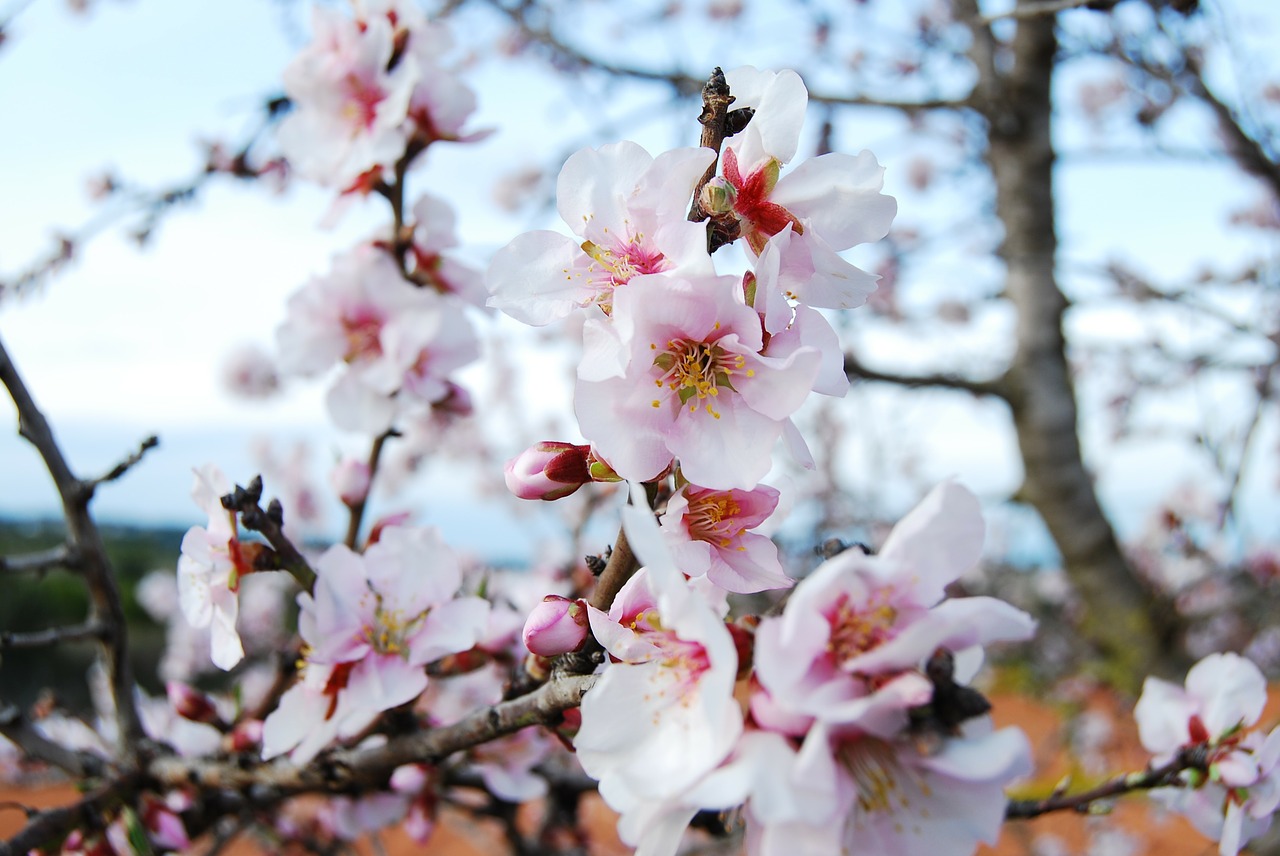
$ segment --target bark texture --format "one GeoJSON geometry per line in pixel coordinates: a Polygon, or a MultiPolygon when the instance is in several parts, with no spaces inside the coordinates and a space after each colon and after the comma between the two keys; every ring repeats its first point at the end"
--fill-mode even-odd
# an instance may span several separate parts
{"type": "Polygon", "coordinates": [[[1063,330],[1063,317],[1068,305],[1055,275],[1057,245],[1054,206],[1051,86],[1057,51],[1054,18],[1047,16],[1019,20],[1011,43],[997,46],[971,0],[963,0],[974,34],[972,55],[980,73],[973,105],[988,123],[988,158],[995,184],[996,211],[1005,231],[1002,253],[1006,266],[1006,294],[1017,310],[1016,353],[1002,385],[1013,415],[1025,471],[1020,497],[1038,509],[1062,555],[1065,570],[1085,606],[1080,631],[1099,650],[1102,675],[1124,689],[1136,690],[1144,674],[1155,673],[1179,677],[1185,662],[1176,643],[1177,629],[1172,606],[1143,583],[1125,557],[1099,502],[1079,444],[1077,403],[1063,330]]]}

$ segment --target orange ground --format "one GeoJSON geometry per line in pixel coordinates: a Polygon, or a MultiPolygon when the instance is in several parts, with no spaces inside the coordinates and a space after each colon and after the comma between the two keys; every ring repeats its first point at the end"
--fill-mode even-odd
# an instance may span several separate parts
{"type": "MultiPolygon", "coordinates": [[[[1184,820],[1149,807],[1149,802],[1137,797],[1119,801],[1111,815],[1093,818],[1064,813],[1006,824],[999,845],[979,851],[986,856],[1031,856],[1037,852],[1066,856],[1082,856],[1100,851],[1105,836],[1123,836],[1133,845],[1132,856],[1213,856],[1217,847],[1196,833],[1184,820]]],[[[1042,796],[1069,771],[1067,757],[1063,750],[1064,731],[1061,711],[1049,704],[1017,695],[992,694],[997,725],[1018,724],[1027,734],[1035,752],[1037,769],[1034,781],[1019,796],[1042,796]]],[[[381,836],[386,856],[413,854],[432,856],[489,856],[506,852],[497,830],[484,822],[475,822],[459,812],[447,812],[427,848],[419,848],[396,828],[381,836]]],[[[1098,742],[1097,756],[1111,773],[1140,770],[1146,759],[1138,742],[1129,707],[1122,707],[1105,691],[1086,694],[1076,705],[1110,726],[1110,735],[1098,742]]],[[[36,790],[0,791],[0,840],[12,836],[23,823],[23,815],[4,803],[12,800],[29,806],[44,807],[72,802],[76,793],[68,786],[56,786],[36,790]]],[[[629,852],[613,834],[613,815],[596,799],[587,813],[593,840],[593,856],[620,856],[629,852]]],[[[236,856],[254,856],[264,851],[244,840],[222,852],[236,856]]],[[[1273,724],[1280,714],[1280,693],[1273,690],[1272,703],[1261,722],[1273,724]]],[[[358,851],[373,856],[376,850],[363,842],[358,851]]]]}

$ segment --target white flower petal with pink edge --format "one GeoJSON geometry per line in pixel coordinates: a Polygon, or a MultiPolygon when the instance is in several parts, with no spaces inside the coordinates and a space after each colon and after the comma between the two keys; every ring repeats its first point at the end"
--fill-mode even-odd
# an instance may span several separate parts
{"type": "Polygon", "coordinates": [[[1170,755],[1183,746],[1205,739],[1216,740],[1235,727],[1252,725],[1257,721],[1266,702],[1266,681],[1255,664],[1234,653],[1208,655],[1188,671],[1185,689],[1156,678],[1147,678],[1134,713],[1143,747],[1157,756],[1170,755]],[[1192,735],[1194,717],[1206,733],[1201,736],[1192,735]]]}
{"type": "Polygon", "coordinates": [[[884,169],[871,152],[865,150],[856,156],[840,153],[830,153],[805,160],[781,177],[770,196],[771,201],[784,207],[805,224],[806,234],[812,230],[832,250],[841,251],[856,245],[878,241],[886,236],[897,211],[896,199],[882,193],[884,169]]]}
{"type": "Polygon", "coordinates": [[[606,800],[613,791],[650,800],[677,795],[719,764],[730,753],[743,729],[743,717],[733,694],[738,665],[736,646],[722,619],[687,586],[666,549],[653,518],[637,486],[637,505],[624,509],[623,524],[630,544],[644,565],[617,596],[606,622],[598,609],[589,612],[593,630],[608,623],[623,632],[596,636],[618,662],[610,663],[582,703],[582,725],[574,741],[579,760],[587,774],[598,780],[606,800]]]}
{"type": "Polygon", "coordinates": [[[801,77],[792,70],[778,72],[764,71],[748,66],[729,70],[725,76],[734,100],[730,109],[752,108],[756,111],[744,131],[727,140],[727,145],[735,149],[744,175],[772,159],[786,164],[795,156],[807,108],[808,94],[801,77]]]}
{"type": "Polygon", "coordinates": [[[238,566],[239,554],[234,515],[221,506],[220,497],[232,491],[230,481],[216,466],[209,464],[196,471],[191,497],[209,516],[208,527],[193,526],[184,536],[177,566],[177,587],[179,604],[188,623],[195,628],[210,627],[210,658],[218,668],[229,670],[239,663],[245,654],[237,631],[239,575],[245,570],[238,566]]]}
{"type": "MultiPolygon", "coordinates": [[[[720,489],[751,489],[772,466],[772,449],[787,419],[804,400],[817,377],[821,356],[815,348],[801,347],[780,358],[761,351],[763,337],[758,314],[744,303],[739,279],[731,276],[690,280],[664,276],[644,276],[615,294],[613,341],[626,368],[622,377],[601,377],[602,372],[585,362],[580,367],[574,405],[582,432],[621,476],[633,481],[652,480],[677,455],[687,478],[698,485],[720,489]]],[[[608,350],[609,336],[602,331],[596,338],[596,352],[608,350]]]]}
{"type": "Polygon", "coordinates": [[[1151,797],[1187,817],[1202,834],[1218,841],[1221,856],[1234,856],[1247,841],[1265,831],[1280,802],[1280,728],[1265,738],[1258,732],[1241,733],[1259,719],[1266,702],[1266,679],[1252,662],[1232,652],[1207,656],[1190,669],[1184,688],[1155,678],[1148,678],[1134,712],[1143,746],[1156,755],[1157,764],[1172,757],[1183,747],[1206,743],[1209,780],[1186,779],[1183,787],[1152,790],[1151,797]]]}
{"type": "Polygon", "coordinates": [[[906,724],[907,709],[928,702],[933,688],[919,668],[939,647],[958,652],[993,642],[1026,639],[1034,633],[1034,621],[1020,610],[992,598],[965,598],[934,605],[944,586],[974,563],[981,551],[983,525],[976,498],[955,483],[945,483],[934,490],[894,528],[879,555],[870,556],[851,548],[825,563],[796,587],[781,617],[764,619],[757,630],[754,653],[758,687],[751,706],[761,724],[794,733],[810,718],[889,737],[906,724]]]}
{"type": "Polygon", "coordinates": [[[492,295],[488,303],[527,324],[542,325],[565,316],[578,307],[597,305],[610,313],[616,289],[640,275],[662,272],[704,276],[715,272],[706,249],[705,227],[685,219],[693,187],[714,156],[709,149],[685,148],[665,152],[656,159],[635,143],[625,141],[595,149],[582,149],[567,160],[557,181],[558,210],[570,229],[584,241],[579,242],[551,231],[522,234],[495,255],[487,275],[487,285],[492,295]]]}

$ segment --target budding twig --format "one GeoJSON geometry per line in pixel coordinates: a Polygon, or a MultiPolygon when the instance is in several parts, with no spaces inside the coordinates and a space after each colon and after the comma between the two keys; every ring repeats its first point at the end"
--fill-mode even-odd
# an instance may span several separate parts
{"type": "Polygon", "coordinates": [[[731,93],[722,69],[716,67],[702,89],[703,108],[698,120],[702,127],[700,146],[711,149],[716,153],[716,157],[699,180],[693,191],[693,199],[688,217],[691,222],[700,222],[708,218],[699,201],[702,189],[715,175],[718,164],[720,150],[727,133],[728,106],[735,100],[731,93]]]}
{"type": "Polygon", "coordinates": [[[47,420],[33,399],[15,365],[0,340],[0,382],[7,388],[17,410],[20,434],[37,449],[58,491],[67,527],[67,550],[80,558],[79,565],[90,593],[90,613],[87,621],[100,627],[100,658],[104,666],[115,703],[117,724],[116,750],[123,757],[132,753],[143,733],[134,702],[134,684],[128,653],[126,621],[119,587],[100,532],[88,509],[93,491],[90,483],[76,477],[64,457],[47,420]]]}
{"type": "Polygon", "coordinates": [[[1142,772],[1120,775],[1097,787],[1072,795],[1054,794],[1044,800],[1012,800],[1008,803],[1005,815],[1007,819],[1031,819],[1054,811],[1069,810],[1081,813],[1088,812],[1094,803],[1139,791],[1180,785],[1179,774],[1188,769],[1205,769],[1204,743],[1182,748],[1174,758],[1165,764],[1142,772]]]}

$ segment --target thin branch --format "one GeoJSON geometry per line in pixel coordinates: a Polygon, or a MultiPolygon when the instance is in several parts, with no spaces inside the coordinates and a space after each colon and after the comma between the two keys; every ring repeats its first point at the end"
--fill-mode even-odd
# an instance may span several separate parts
{"type": "Polygon", "coordinates": [[[282,570],[290,573],[305,591],[311,591],[317,576],[309,563],[283,531],[283,508],[278,500],[272,499],[265,511],[259,505],[263,487],[261,477],[257,476],[244,488],[237,486],[234,492],[221,498],[223,507],[238,514],[241,523],[249,530],[262,534],[274,552],[266,564],[256,567],[255,570],[282,570]]]}
{"type": "Polygon", "coordinates": [[[151,434],[140,443],[138,450],[130,455],[103,475],[86,483],[86,489],[92,494],[98,486],[119,479],[134,466],[139,463],[147,452],[160,444],[157,436],[151,434]]]}
{"type": "Polygon", "coordinates": [[[1121,775],[1095,788],[1072,795],[1056,793],[1043,800],[1011,800],[1006,807],[1005,819],[1031,819],[1051,812],[1067,810],[1083,813],[1088,812],[1093,803],[1125,795],[1130,793],[1164,787],[1175,787],[1181,784],[1179,776],[1182,772],[1191,769],[1206,770],[1206,757],[1204,743],[1182,748],[1175,757],[1164,765],[1141,772],[1121,775]]]}
{"type": "Polygon", "coordinates": [[[79,557],[66,543],[56,547],[41,551],[8,557],[0,557],[0,573],[33,573],[41,575],[58,568],[76,568],[80,561],[79,557]]]}
{"type": "Polygon", "coordinates": [[[381,787],[395,768],[408,763],[430,763],[533,725],[556,723],[564,711],[579,705],[586,692],[596,683],[595,675],[561,677],[522,697],[477,710],[455,724],[394,738],[375,748],[337,750],[302,768],[282,759],[254,765],[231,760],[186,759],[174,756],[157,757],[149,766],[148,775],[162,785],[218,789],[252,789],[256,799],[311,791],[341,793],[371,786],[381,787]]]}
{"type": "Polygon", "coordinates": [[[1273,384],[1273,377],[1277,364],[1273,363],[1262,370],[1256,386],[1257,399],[1247,428],[1241,443],[1240,453],[1232,472],[1226,500],[1222,505],[1218,523],[1220,528],[1229,519],[1235,515],[1245,468],[1257,436],[1265,407],[1272,400],[1273,384]]]}
{"type": "Polygon", "coordinates": [[[100,775],[103,767],[102,760],[95,755],[71,750],[47,738],[37,730],[15,705],[0,706],[0,734],[23,750],[28,757],[42,761],[58,768],[79,779],[100,775]]]}
{"type": "Polygon", "coordinates": [[[88,509],[93,491],[73,474],[44,415],[36,404],[4,346],[0,340],[0,381],[8,390],[17,410],[20,434],[36,448],[53,480],[62,502],[68,537],[67,548],[81,558],[80,566],[90,593],[91,605],[88,622],[102,628],[100,658],[105,668],[116,709],[117,729],[117,752],[123,757],[132,753],[143,733],[134,702],[134,682],[128,656],[127,627],[120,590],[100,532],[88,509]]]}
{"type": "Polygon", "coordinates": [[[388,429],[373,440],[368,458],[369,488],[359,501],[348,506],[350,513],[347,530],[344,542],[348,548],[355,550],[357,544],[363,517],[366,510],[369,492],[371,491],[373,481],[376,476],[383,448],[388,439],[400,436],[399,432],[394,429],[388,429]]]}
{"type": "Polygon", "coordinates": [[[844,361],[845,373],[849,378],[890,383],[911,388],[933,387],[963,391],[976,396],[989,396],[1007,399],[1008,393],[1001,378],[985,381],[977,381],[953,375],[935,374],[910,375],[879,370],[868,367],[851,354],[846,354],[844,361]]]}
{"type": "Polygon", "coordinates": [[[639,567],[639,562],[630,549],[624,530],[620,528],[607,563],[600,575],[589,601],[592,606],[607,612],[617,594],[623,586],[635,573],[639,567]]]}
{"type": "Polygon", "coordinates": [[[62,840],[74,828],[98,829],[102,827],[109,811],[123,801],[124,794],[133,789],[132,777],[122,777],[105,785],[77,803],[68,806],[39,811],[19,833],[5,842],[0,842],[0,856],[25,856],[31,851],[62,840]]]}
{"type": "MultiPolygon", "coordinates": [[[[612,76],[667,84],[681,96],[692,96],[700,91],[706,81],[678,71],[670,72],[633,66],[585,54],[577,48],[561,40],[546,27],[534,25],[529,21],[522,3],[511,6],[490,0],[489,5],[496,11],[509,17],[527,40],[548,50],[564,65],[593,69],[612,76]]],[[[935,99],[901,100],[875,98],[871,96],[841,95],[811,90],[808,95],[809,102],[835,105],[879,107],[913,114],[935,110],[966,108],[968,99],[935,99]]]]}
{"type": "Polygon", "coordinates": [[[102,640],[107,634],[108,628],[103,623],[90,620],[78,625],[51,628],[39,631],[23,632],[0,631],[0,650],[48,647],[68,642],[88,640],[102,640]]]}
{"type": "Polygon", "coordinates": [[[701,222],[709,217],[701,206],[700,199],[702,189],[715,175],[723,142],[728,133],[727,122],[729,106],[734,100],[722,70],[718,65],[702,87],[703,110],[697,119],[702,126],[700,147],[712,149],[716,156],[698,181],[693,191],[688,219],[693,222],[701,222]]]}
{"type": "Polygon", "coordinates": [[[1056,14],[1060,12],[1090,6],[1096,6],[1099,0],[1043,0],[1043,2],[1025,3],[1002,13],[983,15],[982,23],[989,24],[1000,19],[1015,19],[1022,20],[1056,14]]]}

